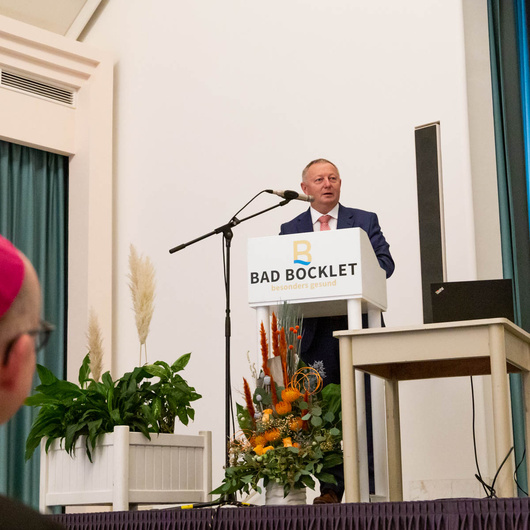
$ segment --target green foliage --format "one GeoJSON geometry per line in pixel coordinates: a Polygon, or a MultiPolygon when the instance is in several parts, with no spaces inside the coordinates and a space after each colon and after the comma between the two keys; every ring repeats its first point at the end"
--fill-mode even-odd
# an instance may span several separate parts
{"type": "Polygon", "coordinates": [[[239,425],[242,430],[247,431],[251,431],[253,427],[253,421],[249,414],[248,410],[241,405],[236,402],[236,407],[239,425]]]}
{"type": "Polygon", "coordinates": [[[178,374],[188,364],[191,354],[185,354],[171,365],[160,361],[137,368],[114,381],[108,371],[103,375],[100,383],[90,378],[90,360],[87,354],[79,371],[79,385],[59,379],[47,368],[37,364],[37,370],[41,383],[36,389],[37,393],[25,399],[26,406],[41,407],[26,441],[26,460],[30,458],[43,437],[47,437],[46,452],[55,439],[60,439],[69,455],[74,453],[75,445],[80,436],[86,436],[85,446],[88,457],[92,462],[92,452],[100,435],[111,432],[116,425],[126,425],[134,432],[141,432],[149,439],[151,433],[173,433],[176,418],[185,425],[194,418],[195,412],[190,403],[202,397],[178,374]]]}

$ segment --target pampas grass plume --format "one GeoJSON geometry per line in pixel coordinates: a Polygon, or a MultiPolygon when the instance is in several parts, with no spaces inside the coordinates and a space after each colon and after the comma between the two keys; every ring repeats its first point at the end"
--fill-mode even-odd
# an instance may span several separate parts
{"type": "Polygon", "coordinates": [[[99,381],[101,377],[103,362],[103,358],[102,335],[98,320],[95,312],[92,308],[90,311],[87,334],[90,365],[90,369],[92,377],[95,381],[99,381]]]}
{"type": "Polygon", "coordinates": [[[149,331],[150,324],[154,310],[155,284],[154,278],[155,274],[154,268],[149,257],[139,256],[135,247],[131,244],[130,248],[129,263],[130,271],[129,278],[130,282],[129,285],[132,296],[136,323],[140,344],[145,344],[149,331]]]}
{"type": "Polygon", "coordinates": [[[132,297],[137,330],[140,343],[140,347],[145,344],[149,331],[150,324],[154,310],[155,286],[155,272],[154,267],[149,257],[140,256],[135,247],[131,243],[129,258],[129,285],[132,297]]]}

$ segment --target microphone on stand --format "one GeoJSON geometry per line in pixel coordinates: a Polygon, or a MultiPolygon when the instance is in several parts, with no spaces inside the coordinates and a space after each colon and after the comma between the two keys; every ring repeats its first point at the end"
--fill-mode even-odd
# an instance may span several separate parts
{"type": "Polygon", "coordinates": [[[274,194],[281,197],[285,199],[292,200],[294,199],[309,202],[314,202],[314,197],[309,195],[305,195],[291,190],[275,190],[267,189],[266,192],[269,193],[274,194]]]}

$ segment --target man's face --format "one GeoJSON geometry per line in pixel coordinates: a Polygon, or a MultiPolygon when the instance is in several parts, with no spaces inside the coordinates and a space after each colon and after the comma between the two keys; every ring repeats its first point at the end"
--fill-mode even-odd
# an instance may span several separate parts
{"type": "Polygon", "coordinates": [[[25,275],[23,284],[17,300],[21,305],[16,309],[17,315],[13,322],[15,336],[8,353],[3,351],[4,356],[0,362],[5,364],[0,365],[0,423],[4,423],[15,414],[31,391],[36,362],[35,338],[24,332],[39,328],[40,322],[40,311],[41,297],[39,284],[37,276],[29,261],[23,256],[25,264],[25,275]]]}
{"type": "Polygon", "coordinates": [[[311,206],[324,215],[333,209],[339,201],[340,197],[341,180],[337,170],[331,163],[316,163],[310,166],[301,185],[303,192],[307,195],[312,195],[315,199],[311,206]]]}

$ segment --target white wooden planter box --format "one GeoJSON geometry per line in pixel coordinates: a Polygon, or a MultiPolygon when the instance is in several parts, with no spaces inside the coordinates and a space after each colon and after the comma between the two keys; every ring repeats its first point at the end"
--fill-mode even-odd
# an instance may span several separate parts
{"type": "Polygon", "coordinates": [[[142,433],[132,432],[125,426],[116,426],[114,432],[101,436],[93,454],[93,464],[86,455],[84,440],[78,441],[73,459],[55,440],[46,455],[43,439],[41,446],[40,485],[40,511],[46,513],[53,506],[112,504],[114,511],[129,510],[129,504],[165,504],[209,501],[212,482],[211,465],[211,431],[201,432],[197,435],[152,434],[149,441],[142,433]]]}

